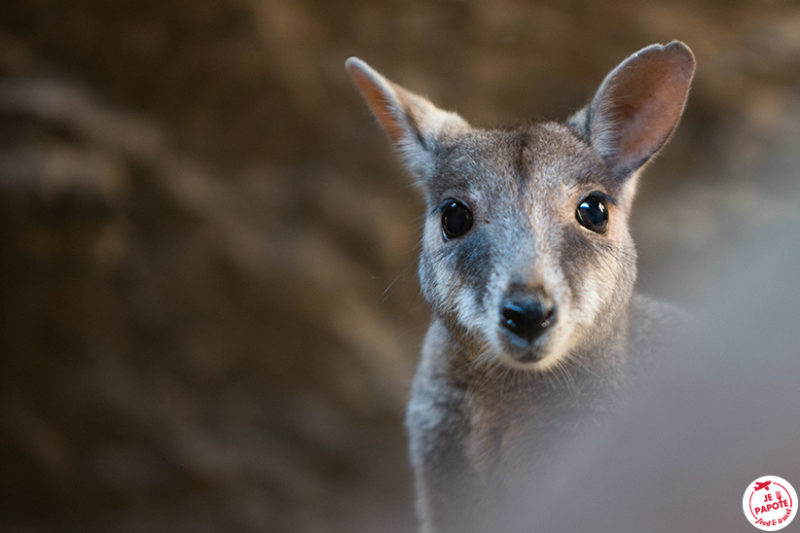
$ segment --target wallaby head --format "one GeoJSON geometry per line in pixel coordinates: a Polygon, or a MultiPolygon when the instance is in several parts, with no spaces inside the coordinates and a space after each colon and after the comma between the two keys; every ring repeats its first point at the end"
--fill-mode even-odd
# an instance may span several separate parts
{"type": "Polygon", "coordinates": [[[457,114],[441,110],[426,99],[391,82],[357,58],[348,59],[345,66],[423,193],[427,204],[419,272],[422,292],[434,312],[457,336],[479,345],[472,358],[532,370],[545,370],[610,339],[624,319],[635,281],[636,251],[627,225],[639,171],[668,140],[682,114],[694,69],[694,56],[682,42],[651,46],[627,58],[604,79],[590,103],[563,123],[552,122],[497,129],[475,129],[457,114]]]}

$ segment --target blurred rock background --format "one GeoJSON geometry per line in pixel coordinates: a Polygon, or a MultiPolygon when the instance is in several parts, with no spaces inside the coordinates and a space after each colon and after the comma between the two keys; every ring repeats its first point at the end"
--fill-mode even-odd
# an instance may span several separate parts
{"type": "Polygon", "coordinates": [[[640,249],[640,285],[648,292],[688,303],[697,292],[694,268],[722,268],[737,257],[737,242],[757,240],[769,226],[798,223],[800,153],[800,5],[791,1],[568,2],[519,0],[423,2],[204,0],[86,1],[3,0],[0,11],[0,531],[409,531],[414,527],[410,478],[400,417],[428,313],[417,292],[415,266],[421,205],[342,68],[345,57],[359,55],[387,75],[482,126],[536,118],[559,119],[585,102],[608,70],[641,46],[681,38],[697,53],[698,73],[687,112],[675,138],[643,179],[633,227],[640,249]]]}

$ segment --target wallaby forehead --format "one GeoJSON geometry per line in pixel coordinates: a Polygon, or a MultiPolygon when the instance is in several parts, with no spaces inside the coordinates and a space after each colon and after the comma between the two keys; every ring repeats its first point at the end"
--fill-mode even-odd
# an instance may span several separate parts
{"type": "Polygon", "coordinates": [[[451,139],[442,146],[439,164],[439,175],[434,183],[435,192],[442,194],[453,190],[478,189],[498,192],[534,192],[538,189],[567,188],[578,187],[589,182],[612,188],[615,184],[598,155],[583,141],[562,124],[554,123],[541,123],[512,128],[488,130],[475,129],[451,139]]]}

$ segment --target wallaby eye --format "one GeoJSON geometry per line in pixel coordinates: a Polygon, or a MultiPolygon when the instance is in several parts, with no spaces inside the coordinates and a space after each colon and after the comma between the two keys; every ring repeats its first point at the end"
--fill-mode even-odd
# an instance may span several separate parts
{"type": "Polygon", "coordinates": [[[466,205],[460,201],[456,200],[451,200],[446,202],[442,210],[442,226],[445,238],[450,239],[458,237],[464,234],[472,227],[473,221],[472,213],[466,205]]]}
{"type": "Polygon", "coordinates": [[[605,233],[608,222],[608,210],[605,198],[598,193],[592,193],[581,201],[576,210],[576,218],[581,225],[594,232],[599,233],[605,233]]]}

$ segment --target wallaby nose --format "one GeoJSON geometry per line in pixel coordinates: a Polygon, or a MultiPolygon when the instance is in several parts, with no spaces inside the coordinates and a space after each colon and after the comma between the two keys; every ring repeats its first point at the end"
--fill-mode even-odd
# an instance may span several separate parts
{"type": "Polygon", "coordinates": [[[553,323],[555,314],[555,305],[551,298],[542,291],[537,291],[531,294],[517,294],[507,297],[502,304],[501,313],[502,317],[501,322],[503,326],[513,334],[529,343],[537,338],[553,323]]]}

